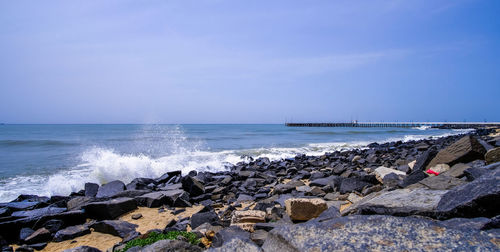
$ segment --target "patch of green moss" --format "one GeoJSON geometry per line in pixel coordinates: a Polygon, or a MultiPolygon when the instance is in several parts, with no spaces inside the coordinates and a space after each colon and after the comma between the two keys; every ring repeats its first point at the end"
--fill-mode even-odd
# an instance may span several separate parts
{"type": "Polygon", "coordinates": [[[190,243],[194,245],[198,245],[200,241],[194,233],[182,231],[171,231],[165,234],[153,232],[149,234],[147,238],[140,239],[140,238],[135,239],[130,241],[126,243],[124,249],[120,250],[120,252],[124,252],[133,247],[137,246],[144,247],[144,246],[152,244],[160,240],[164,240],[166,239],[173,240],[177,239],[178,235],[185,237],[188,241],[190,243]]]}

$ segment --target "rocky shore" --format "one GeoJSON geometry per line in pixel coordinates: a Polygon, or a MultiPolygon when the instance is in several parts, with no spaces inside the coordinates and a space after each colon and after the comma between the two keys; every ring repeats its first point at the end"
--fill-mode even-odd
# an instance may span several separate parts
{"type": "Polygon", "coordinates": [[[274,161],[264,158],[234,165],[229,171],[214,173],[193,171],[183,176],[180,171],[169,172],[158,178],[137,178],[128,184],[117,180],[103,185],[88,183],[79,192],[66,196],[53,196],[21,195],[12,202],[0,203],[0,245],[3,251],[181,251],[357,251],[361,250],[394,251],[414,250],[500,251],[500,129],[479,129],[469,134],[410,142],[372,143],[366,148],[325,154],[321,156],[298,156],[294,158],[274,161]]]}

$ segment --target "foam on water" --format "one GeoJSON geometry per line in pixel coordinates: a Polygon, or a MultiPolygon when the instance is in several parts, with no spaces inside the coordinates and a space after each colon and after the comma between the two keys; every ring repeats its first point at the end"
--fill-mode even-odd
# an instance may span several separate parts
{"type": "MultiPolygon", "coordinates": [[[[151,155],[145,151],[148,154],[123,154],[109,148],[95,147],[88,149],[81,154],[81,163],[71,169],[62,171],[52,175],[20,176],[0,181],[0,202],[12,200],[20,194],[57,195],[67,195],[72,192],[80,190],[84,187],[84,182],[92,182],[100,184],[115,180],[120,180],[126,183],[137,177],[143,177],[156,178],[169,171],[181,170],[184,175],[191,170],[216,172],[227,170],[231,165],[243,161],[248,161],[247,156],[255,158],[266,157],[272,160],[277,160],[294,157],[299,154],[314,155],[321,155],[326,152],[341,151],[356,148],[365,148],[369,141],[321,143],[312,143],[297,147],[278,147],[235,150],[212,151],[200,149],[200,144],[187,144],[181,131],[177,130],[168,142],[169,154],[160,156],[151,155]]],[[[407,135],[402,138],[389,138],[378,143],[401,140],[406,141],[418,140],[433,137],[440,137],[466,133],[471,130],[454,130],[447,133],[432,136],[424,133],[413,135],[407,135]]]]}

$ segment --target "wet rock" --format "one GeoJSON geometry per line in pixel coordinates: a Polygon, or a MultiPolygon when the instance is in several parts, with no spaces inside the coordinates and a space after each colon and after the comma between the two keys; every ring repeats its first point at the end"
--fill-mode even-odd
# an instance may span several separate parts
{"type": "Polygon", "coordinates": [[[189,193],[190,196],[195,197],[193,196],[198,196],[205,193],[204,185],[199,181],[197,179],[190,176],[187,176],[182,178],[182,187],[185,191],[189,193]]]}
{"type": "Polygon", "coordinates": [[[126,189],[129,190],[137,190],[152,189],[154,188],[156,183],[157,183],[156,180],[148,178],[134,178],[130,183],[126,185],[126,189]]]}
{"type": "Polygon", "coordinates": [[[46,242],[51,240],[52,238],[51,232],[44,228],[40,228],[30,235],[31,236],[26,237],[24,241],[28,244],[32,244],[46,242]]]}
{"type": "Polygon", "coordinates": [[[457,163],[466,163],[478,159],[483,159],[486,151],[482,145],[472,136],[469,135],[464,137],[452,144],[446,148],[438,152],[438,153],[431,161],[427,166],[428,169],[438,164],[447,164],[451,166],[457,163]]]}
{"type": "Polygon", "coordinates": [[[89,216],[93,218],[98,220],[107,219],[114,219],[121,215],[133,210],[137,208],[137,204],[135,200],[131,198],[119,198],[106,201],[89,203],[82,207],[89,216]]]}
{"type": "Polygon", "coordinates": [[[251,244],[250,235],[251,234],[236,226],[231,226],[226,228],[225,228],[218,232],[213,239],[212,246],[216,248],[221,246],[229,242],[233,239],[239,239],[243,241],[250,242],[251,244]]]}
{"type": "Polygon", "coordinates": [[[207,212],[203,212],[197,213],[191,216],[190,222],[191,228],[195,228],[199,226],[204,223],[208,223],[212,225],[218,225],[220,221],[218,216],[217,215],[214,211],[211,211],[207,212]]]}
{"type": "Polygon", "coordinates": [[[67,210],[65,209],[67,208],[49,207],[44,207],[46,208],[41,208],[32,210],[12,212],[11,216],[17,217],[21,217],[36,218],[47,215],[51,215],[61,213],[67,210]]]}
{"type": "Polygon", "coordinates": [[[417,251],[438,250],[447,251],[459,248],[465,251],[484,250],[498,250],[498,241],[486,234],[471,230],[459,230],[444,227],[433,221],[421,218],[385,216],[376,215],[372,216],[361,216],[357,215],[333,219],[329,221],[317,223],[308,223],[293,225],[284,225],[276,228],[270,232],[262,248],[266,251],[314,251],[351,251],[362,251],[366,250],[381,251],[417,251]]]}
{"type": "Polygon", "coordinates": [[[116,194],[121,192],[125,190],[126,188],[125,184],[122,181],[116,180],[103,185],[102,186],[98,188],[98,191],[96,195],[97,198],[113,197],[116,194]]]}
{"type": "Polygon", "coordinates": [[[492,217],[499,214],[500,204],[500,182],[500,167],[490,172],[471,182],[454,188],[444,195],[437,206],[437,210],[446,216],[461,217],[465,217],[469,218],[474,217],[492,217]]]}
{"type": "Polygon", "coordinates": [[[318,217],[322,212],[328,208],[325,201],[319,198],[292,198],[285,201],[286,210],[291,219],[297,221],[305,221],[314,218],[318,217]]]}
{"type": "Polygon", "coordinates": [[[16,202],[0,203],[0,207],[6,207],[12,210],[13,211],[25,210],[29,210],[34,208],[41,204],[39,203],[41,202],[34,202],[25,201],[21,202],[16,202]]]}
{"type": "Polygon", "coordinates": [[[74,248],[65,250],[62,252],[100,252],[102,251],[98,249],[93,247],[85,246],[81,246],[74,248]]]}
{"type": "Polygon", "coordinates": [[[485,155],[485,160],[487,164],[492,164],[498,162],[500,162],[500,147],[498,147],[493,149],[492,149],[488,151],[487,152],[485,155]]]}
{"type": "Polygon", "coordinates": [[[442,190],[431,190],[420,188],[415,189],[404,189],[382,192],[362,200],[348,208],[344,214],[348,213],[369,214],[376,214],[402,216],[419,215],[428,216],[432,216],[436,215],[436,208],[441,198],[448,191],[442,190]]]}
{"type": "Polygon", "coordinates": [[[115,220],[106,220],[98,222],[97,222],[89,226],[92,228],[97,232],[109,234],[124,238],[131,233],[136,232],[137,225],[125,221],[115,220]]]}
{"type": "Polygon", "coordinates": [[[448,190],[459,185],[465,184],[466,182],[457,178],[449,176],[442,174],[438,175],[440,176],[432,176],[424,179],[419,182],[419,184],[423,185],[427,188],[435,190],[448,190]]]}
{"type": "Polygon", "coordinates": [[[54,237],[54,241],[59,242],[66,240],[73,239],[77,237],[82,236],[88,234],[90,234],[90,230],[88,226],[89,225],[79,225],[75,226],[71,226],[58,231],[55,235],[54,237]]]}
{"type": "Polygon", "coordinates": [[[77,210],[81,209],[81,207],[87,204],[95,201],[95,199],[91,197],[78,196],[73,198],[67,202],[67,206],[68,210],[77,210]]]}
{"type": "Polygon", "coordinates": [[[99,185],[94,183],[85,183],[84,189],[85,191],[85,196],[88,197],[95,197],[97,194],[99,187],[99,185]]]}
{"type": "Polygon", "coordinates": [[[178,176],[181,176],[181,171],[179,170],[175,171],[168,172],[162,175],[160,178],[156,179],[156,183],[160,184],[165,183],[172,182],[172,178],[173,179],[178,176]]]}

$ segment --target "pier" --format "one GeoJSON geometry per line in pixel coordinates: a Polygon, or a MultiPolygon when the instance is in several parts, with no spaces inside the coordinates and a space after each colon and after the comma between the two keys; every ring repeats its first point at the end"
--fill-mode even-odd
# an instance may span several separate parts
{"type": "Polygon", "coordinates": [[[352,122],[323,123],[285,123],[286,126],[291,127],[396,127],[401,128],[428,127],[446,129],[462,129],[475,128],[496,127],[500,127],[500,122],[360,122],[354,121],[352,122]]]}

